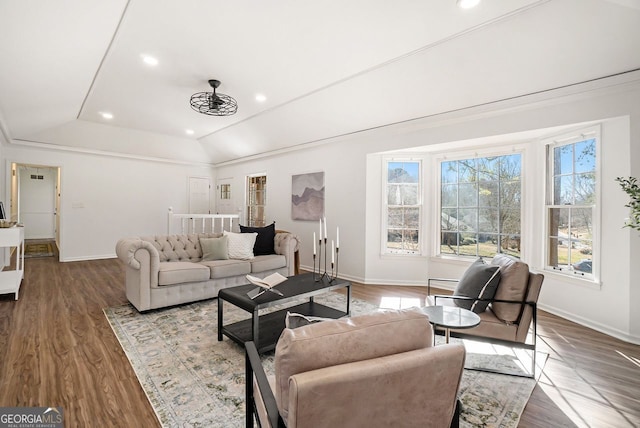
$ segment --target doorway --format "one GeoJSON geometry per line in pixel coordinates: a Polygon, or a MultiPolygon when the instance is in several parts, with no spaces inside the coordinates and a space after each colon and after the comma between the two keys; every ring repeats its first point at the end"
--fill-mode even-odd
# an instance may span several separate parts
{"type": "Polygon", "coordinates": [[[25,228],[25,257],[39,257],[59,255],[60,241],[60,168],[55,166],[11,163],[11,187],[10,212],[11,219],[23,224],[25,228]],[[43,247],[49,250],[44,252],[43,247]]]}

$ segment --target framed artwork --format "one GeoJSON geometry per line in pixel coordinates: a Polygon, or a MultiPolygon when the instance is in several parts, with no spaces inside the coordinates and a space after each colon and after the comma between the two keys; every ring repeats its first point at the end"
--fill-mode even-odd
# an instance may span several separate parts
{"type": "Polygon", "coordinates": [[[325,188],[324,185],[324,172],[311,173],[296,175],[292,175],[292,220],[298,220],[319,221],[324,215],[325,188]]]}

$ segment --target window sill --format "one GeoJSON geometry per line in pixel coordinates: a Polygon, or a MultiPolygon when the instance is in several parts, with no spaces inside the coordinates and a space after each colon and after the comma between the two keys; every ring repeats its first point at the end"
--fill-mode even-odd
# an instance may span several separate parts
{"type": "Polygon", "coordinates": [[[573,285],[587,287],[591,289],[601,289],[602,285],[601,281],[595,278],[587,278],[579,276],[573,276],[573,274],[569,274],[561,273],[557,271],[550,269],[547,268],[540,270],[535,269],[540,273],[544,274],[547,278],[573,285]]]}
{"type": "Polygon", "coordinates": [[[426,256],[420,253],[381,253],[380,258],[384,260],[385,259],[389,259],[410,258],[421,258],[426,259],[426,256]]]}
{"type": "MultiPolygon", "coordinates": [[[[437,255],[430,258],[433,261],[443,263],[447,263],[452,265],[463,266],[468,266],[475,261],[479,257],[475,256],[464,256],[442,255],[437,255]]],[[[490,259],[484,258],[486,259],[490,261],[490,259]]]]}

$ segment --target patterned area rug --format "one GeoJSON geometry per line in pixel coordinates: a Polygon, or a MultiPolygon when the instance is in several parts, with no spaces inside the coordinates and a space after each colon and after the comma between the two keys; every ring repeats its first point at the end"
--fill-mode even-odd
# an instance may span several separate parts
{"type": "Polygon", "coordinates": [[[27,243],[25,246],[25,253],[24,258],[51,257],[55,255],[55,251],[52,243],[48,242],[44,243],[27,243]]]}
{"type": "MultiPolygon", "coordinates": [[[[130,305],[108,308],[104,311],[163,427],[245,427],[245,404],[244,353],[242,348],[227,338],[221,342],[217,342],[217,299],[141,314],[130,305]]],[[[463,404],[461,427],[517,427],[520,416],[535,386],[536,380],[470,370],[464,370],[459,396],[463,404]]],[[[519,370],[519,364],[512,355],[489,356],[467,352],[467,363],[503,369],[519,370]]],[[[325,296],[315,297],[317,302],[338,308],[344,308],[344,296],[337,293],[329,293],[325,296]]],[[[248,318],[248,313],[225,303],[225,323],[248,318]]],[[[353,298],[351,314],[356,315],[377,310],[377,306],[353,298]]],[[[263,355],[263,364],[268,374],[273,372],[273,352],[263,355]]]]}

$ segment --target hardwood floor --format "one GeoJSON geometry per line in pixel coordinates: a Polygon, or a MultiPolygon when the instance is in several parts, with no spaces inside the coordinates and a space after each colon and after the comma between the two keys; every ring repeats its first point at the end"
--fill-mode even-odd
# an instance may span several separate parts
{"type": "MultiPolygon", "coordinates": [[[[63,406],[66,427],[117,426],[159,427],[154,413],[103,313],[102,308],[126,303],[123,266],[116,260],[59,263],[53,258],[26,259],[26,271],[18,302],[11,296],[0,296],[0,406],[63,406]]],[[[539,350],[549,354],[542,376],[521,418],[520,427],[640,427],[640,346],[628,344],[541,311],[539,315],[539,350]]],[[[401,299],[424,299],[426,288],[414,287],[363,286],[355,284],[352,296],[378,304],[401,299]]]]}

